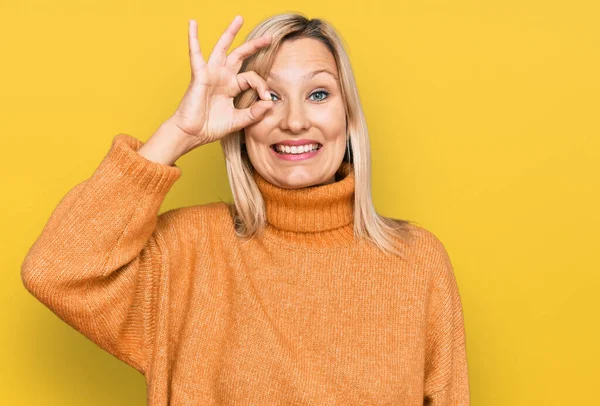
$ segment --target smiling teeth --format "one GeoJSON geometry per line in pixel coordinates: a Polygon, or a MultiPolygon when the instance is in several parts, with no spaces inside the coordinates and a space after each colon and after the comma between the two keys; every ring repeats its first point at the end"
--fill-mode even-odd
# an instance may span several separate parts
{"type": "Polygon", "coordinates": [[[276,145],[275,146],[276,151],[280,153],[293,154],[299,154],[308,152],[313,150],[317,150],[319,146],[319,144],[310,144],[299,146],[289,146],[279,145],[280,144],[276,145]]]}

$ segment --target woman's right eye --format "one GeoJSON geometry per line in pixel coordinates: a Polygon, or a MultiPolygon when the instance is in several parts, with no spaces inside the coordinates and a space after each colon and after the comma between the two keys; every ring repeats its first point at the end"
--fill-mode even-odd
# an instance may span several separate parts
{"type": "MultiPolygon", "coordinates": [[[[256,101],[261,100],[261,98],[259,94],[257,92],[254,100],[256,101]]],[[[276,100],[273,100],[273,96],[277,97],[277,96],[273,94],[275,93],[269,92],[269,96],[270,95],[272,101],[274,101],[276,100]]]]}

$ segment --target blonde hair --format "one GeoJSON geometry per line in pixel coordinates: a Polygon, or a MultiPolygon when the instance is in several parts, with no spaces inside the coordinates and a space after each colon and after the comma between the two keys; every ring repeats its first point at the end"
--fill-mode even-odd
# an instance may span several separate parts
{"type": "MultiPolygon", "coordinates": [[[[312,38],[320,41],[326,45],[336,59],[341,88],[341,92],[345,107],[348,136],[347,150],[343,160],[353,165],[355,178],[354,211],[354,234],[356,238],[367,238],[385,253],[392,253],[404,258],[402,252],[397,246],[398,239],[403,241],[410,236],[408,224],[412,221],[393,219],[379,215],[373,206],[371,192],[371,175],[370,144],[367,126],[350,62],[341,38],[331,24],[322,19],[310,19],[298,13],[284,13],[269,17],[261,22],[248,34],[246,41],[268,34],[272,37],[271,45],[261,49],[243,61],[240,72],[252,70],[265,80],[274,62],[277,51],[284,42],[304,38],[312,38]]],[[[229,134],[220,140],[225,158],[227,171],[234,202],[228,205],[232,215],[237,235],[242,238],[251,238],[262,231],[266,225],[266,216],[263,198],[255,182],[252,174],[254,170],[246,151],[242,146],[243,129],[229,134]]],[[[258,97],[256,91],[251,88],[234,97],[234,106],[240,109],[249,107],[258,97]]]]}

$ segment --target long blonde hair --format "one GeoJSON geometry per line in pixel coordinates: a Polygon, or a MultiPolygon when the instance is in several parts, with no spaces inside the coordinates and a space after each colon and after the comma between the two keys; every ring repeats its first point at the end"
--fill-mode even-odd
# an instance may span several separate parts
{"type": "MultiPolygon", "coordinates": [[[[304,38],[311,38],[323,42],[332,53],[336,61],[346,113],[348,136],[347,150],[343,160],[353,165],[355,178],[354,211],[354,234],[356,238],[366,238],[386,253],[392,253],[404,258],[402,251],[398,247],[398,240],[403,241],[410,237],[409,228],[411,221],[394,219],[379,215],[373,206],[371,192],[371,173],[370,144],[367,126],[350,62],[341,38],[331,24],[322,19],[310,19],[298,13],[284,13],[269,17],[257,25],[247,36],[246,41],[268,34],[272,37],[271,44],[261,49],[243,61],[240,72],[252,70],[265,80],[272,66],[279,47],[286,41],[304,38]]],[[[251,238],[261,232],[266,225],[266,215],[264,201],[252,175],[254,170],[246,151],[242,147],[243,129],[229,134],[220,140],[225,158],[227,171],[234,202],[228,205],[232,215],[237,235],[242,238],[251,238]]],[[[251,88],[234,97],[234,106],[241,109],[249,107],[257,98],[257,92],[251,88]]]]}

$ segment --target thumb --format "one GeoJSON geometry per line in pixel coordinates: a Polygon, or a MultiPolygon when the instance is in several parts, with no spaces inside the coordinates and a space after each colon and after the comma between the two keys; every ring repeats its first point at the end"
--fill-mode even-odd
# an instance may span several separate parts
{"type": "Polygon", "coordinates": [[[256,122],[263,118],[264,114],[273,107],[273,102],[270,100],[262,100],[254,102],[250,107],[243,109],[237,109],[234,118],[234,132],[256,122]]]}

